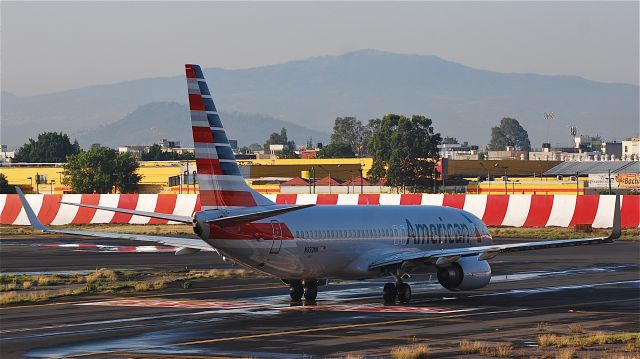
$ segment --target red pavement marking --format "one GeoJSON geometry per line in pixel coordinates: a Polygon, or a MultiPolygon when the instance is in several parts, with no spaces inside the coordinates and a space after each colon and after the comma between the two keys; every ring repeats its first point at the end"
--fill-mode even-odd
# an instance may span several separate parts
{"type": "Polygon", "coordinates": [[[394,306],[380,306],[358,305],[317,305],[313,306],[308,306],[286,307],[281,309],[306,310],[319,310],[328,311],[351,312],[378,312],[401,313],[433,313],[437,314],[461,312],[474,310],[474,308],[454,309],[456,308],[428,307],[416,307],[394,306]]]}
{"type": "Polygon", "coordinates": [[[237,309],[263,306],[263,304],[237,301],[209,301],[187,300],[146,299],[132,299],[130,300],[119,300],[84,303],[79,303],[78,305],[112,306],[121,307],[148,307],[171,308],[196,309],[237,309]]]}

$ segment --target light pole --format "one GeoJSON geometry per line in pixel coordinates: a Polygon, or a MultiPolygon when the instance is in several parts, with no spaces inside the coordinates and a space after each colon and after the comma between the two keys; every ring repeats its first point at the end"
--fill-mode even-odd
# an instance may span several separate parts
{"type": "Polygon", "coordinates": [[[509,194],[508,193],[508,183],[507,166],[503,166],[505,172],[504,173],[505,192],[505,195],[509,194]]]}

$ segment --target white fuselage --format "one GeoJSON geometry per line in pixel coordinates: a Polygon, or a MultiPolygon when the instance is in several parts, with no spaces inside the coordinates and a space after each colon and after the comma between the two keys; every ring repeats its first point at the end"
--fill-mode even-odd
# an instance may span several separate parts
{"type": "MultiPolygon", "coordinates": [[[[315,206],[255,222],[229,227],[205,226],[201,237],[223,255],[233,260],[279,278],[290,279],[316,278],[321,279],[359,279],[380,276],[382,272],[367,269],[371,263],[392,253],[477,246],[491,244],[491,238],[485,224],[471,213],[453,208],[433,206],[315,206]]],[[[219,217],[216,210],[197,213],[196,218],[219,217]]]]}

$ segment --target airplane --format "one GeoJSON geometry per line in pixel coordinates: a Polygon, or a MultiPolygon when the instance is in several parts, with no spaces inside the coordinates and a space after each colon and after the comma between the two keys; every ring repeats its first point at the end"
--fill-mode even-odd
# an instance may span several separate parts
{"type": "Polygon", "coordinates": [[[327,284],[329,280],[360,280],[381,277],[392,277],[395,281],[386,283],[381,291],[385,303],[408,303],[412,296],[410,284],[406,283],[412,271],[424,266],[436,267],[438,281],[444,288],[454,291],[479,289],[488,285],[491,278],[490,260],[501,253],[612,242],[621,235],[620,198],[616,197],[612,234],[607,237],[579,238],[508,244],[493,244],[488,228],[481,219],[464,210],[438,206],[278,205],[248,186],[241,175],[225,131],[200,66],[188,63],[185,67],[201,205],[202,209],[191,216],[183,216],[66,202],[64,204],[168,220],[192,225],[197,238],[180,238],[48,228],[41,224],[20,189],[16,188],[30,223],[35,229],[50,233],[149,241],[177,247],[175,255],[184,255],[201,251],[212,251],[231,261],[280,279],[289,286],[290,300],[315,302],[319,285],[327,284]]]}

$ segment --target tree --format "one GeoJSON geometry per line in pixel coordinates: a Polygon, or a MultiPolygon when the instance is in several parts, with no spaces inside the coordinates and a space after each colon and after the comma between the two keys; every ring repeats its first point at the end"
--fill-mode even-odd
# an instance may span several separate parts
{"type": "Polygon", "coordinates": [[[331,144],[323,147],[317,154],[317,158],[352,158],[356,157],[354,152],[352,148],[349,144],[341,143],[331,143],[331,144]]]}
{"type": "Polygon", "coordinates": [[[4,173],[0,173],[0,193],[3,194],[8,194],[15,193],[15,188],[12,186],[10,186],[6,177],[4,173]]]}
{"type": "Polygon", "coordinates": [[[331,144],[348,144],[355,152],[359,154],[362,152],[363,144],[363,137],[365,130],[362,122],[353,117],[337,117],[335,120],[331,137],[331,144]]]}
{"type": "Polygon", "coordinates": [[[499,127],[491,127],[491,140],[488,146],[489,150],[505,150],[507,146],[513,146],[518,150],[529,151],[531,147],[527,131],[521,126],[517,120],[513,118],[506,117],[501,120],[499,127]]]}
{"type": "Polygon", "coordinates": [[[113,190],[117,190],[124,194],[135,190],[141,177],[136,172],[138,164],[134,157],[129,153],[118,153],[112,149],[104,147],[95,147],[87,151],[83,151],[76,155],[70,156],[67,163],[64,167],[64,176],[63,183],[71,186],[74,193],[109,193],[113,190]]]}
{"type": "Polygon", "coordinates": [[[29,142],[25,144],[17,150],[12,162],[49,163],[59,163],[66,162],[67,156],[79,153],[80,149],[78,142],[71,143],[68,135],[61,132],[45,132],[38,135],[37,140],[29,139],[29,142]]]}
{"type": "Polygon", "coordinates": [[[410,118],[394,114],[388,114],[381,119],[373,122],[379,126],[373,134],[370,144],[374,161],[370,176],[374,181],[385,177],[390,185],[396,187],[411,187],[415,190],[431,187],[434,180],[435,168],[434,170],[435,160],[438,155],[438,146],[442,140],[440,134],[434,132],[431,119],[424,116],[414,115],[410,118]]]}
{"type": "Polygon", "coordinates": [[[297,154],[296,154],[294,150],[293,150],[289,147],[285,147],[283,150],[277,153],[277,158],[280,159],[298,159],[301,157],[297,154]]]}
{"type": "Polygon", "coordinates": [[[286,128],[282,128],[280,133],[274,132],[270,135],[266,142],[264,146],[264,151],[269,151],[269,145],[283,145],[291,151],[295,151],[295,141],[289,141],[287,136],[287,132],[286,128]]]}

